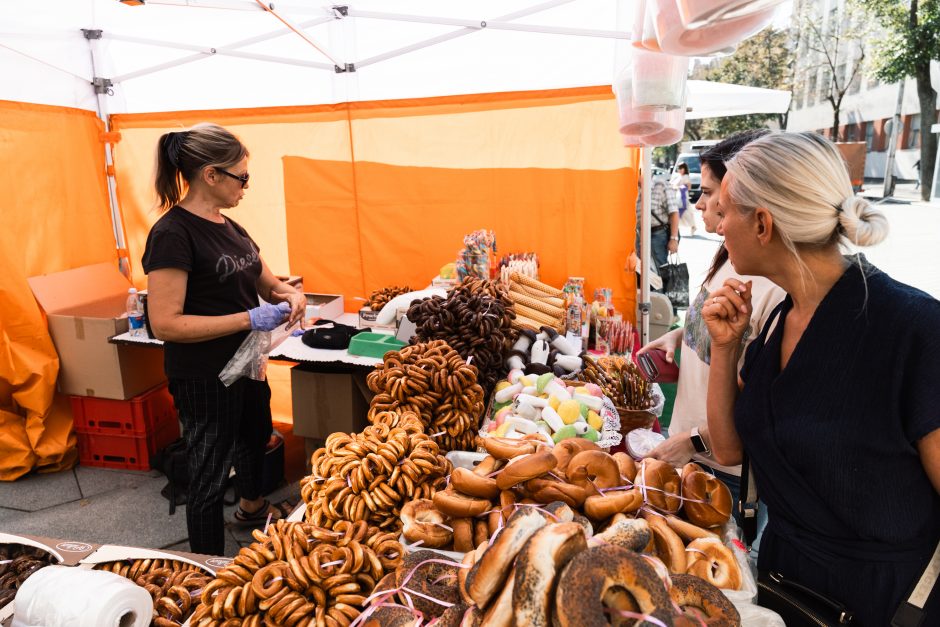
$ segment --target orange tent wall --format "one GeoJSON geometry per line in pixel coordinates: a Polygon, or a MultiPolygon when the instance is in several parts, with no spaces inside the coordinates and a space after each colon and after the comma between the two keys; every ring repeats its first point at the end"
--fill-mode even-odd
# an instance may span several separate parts
{"type": "Polygon", "coordinates": [[[0,101],[0,184],[6,193],[0,207],[0,263],[5,270],[0,275],[0,300],[3,304],[0,319],[0,480],[12,480],[35,468],[48,472],[71,466],[76,459],[75,439],[68,400],[54,392],[59,362],[42,313],[28,286],[26,277],[117,259],[117,253],[110,219],[103,146],[98,135],[104,128],[93,113],[73,109],[0,101]]]}

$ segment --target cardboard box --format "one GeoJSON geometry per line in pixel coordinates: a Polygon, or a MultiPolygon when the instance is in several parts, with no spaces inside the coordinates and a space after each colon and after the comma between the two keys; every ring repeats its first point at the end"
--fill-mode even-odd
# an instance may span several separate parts
{"type": "Polygon", "coordinates": [[[358,328],[363,328],[382,329],[395,331],[399,322],[407,313],[408,307],[401,308],[396,311],[395,323],[385,325],[377,324],[376,321],[379,312],[373,310],[368,305],[359,310],[358,328]]]}
{"type": "Polygon", "coordinates": [[[306,315],[306,319],[315,318],[331,320],[335,320],[344,314],[344,300],[342,295],[310,293],[304,293],[307,300],[306,315]]]}
{"type": "Polygon", "coordinates": [[[28,278],[28,282],[36,298],[46,313],[51,336],[60,359],[60,369],[57,382],[58,390],[64,394],[124,400],[129,399],[165,381],[163,366],[163,352],[146,346],[115,345],[108,342],[110,337],[126,332],[128,327],[125,310],[130,282],[117,269],[116,264],[102,263],[57,273],[28,278]]]}
{"type": "MultiPolygon", "coordinates": [[[[0,545],[7,544],[18,544],[40,548],[54,556],[60,565],[69,566],[77,566],[83,558],[93,553],[101,545],[82,542],[68,541],[37,536],[17,535],[4,533],[0,533],[0,545]]],[[[15,599],[0,609],[0,625],[7,625],[15,611],[15,599]]]]}
{"type": "Polygon", "coordinates": [[[307,438],[325,439],[333,432],[355,432],[360,431],[367,426],[367,414],[372,395],[365,383],[365,372],[322,373],[309,371],[307,366],[300,364],[291,369],[292,408],[293,412],[293,434],[307,438]]]}

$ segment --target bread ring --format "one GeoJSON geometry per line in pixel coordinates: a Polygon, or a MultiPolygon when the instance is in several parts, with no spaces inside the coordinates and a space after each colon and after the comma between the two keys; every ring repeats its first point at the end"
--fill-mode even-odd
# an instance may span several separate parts
{"type": "Polygon", "coordinates": [[[702,538],[693,541],[688,545],[686,551],[688,564],[686,572],[701,578],[718,588],[734,590],[739,590],[742,583],[742,576],[740,568],[732,550],[723,544],[720,539],[710,538],[702,538]]]}
{"type": "Polygon", "coordinates": [[[684,544],[679,536],[667,523],[662,515],[642,510],[641,515],[648,523],[653,536],[653,542],[656,549],[656,554],[666,565],[670,573],[686,573],[687,557],[684,544]]]}
{"type": "Polygon", "coordinates": [[[713,531],[705,529],[685,520],[679,518],[673,515],[667,515],[666,520],[667,524],[682,538],[687,542],[701,538],[719,538],[718,534],[713,531]]]}
{"type": "Polygon", "coordinates": [[[641,488],[646,503],[661,511],[672,513],[677,512],[681,504],[680,493],[680,478],[676,470],[670,465],[665,462],[652,458],[645,458],[640,463],[634,483],[641,488]]]}
{"type": "Polygon", "coordinates": [[[618,546],[600,546],[587,549],[576,555],[563,570],[557,586],[555,605],[555,624],[561,627],[582,627],[586,626],[616,624],[623,622],[616,620],[616,611],[627,609],[651,616],[668,625],[672,623],[672,607],[668,594],[652,566],[637,554],[618,546]],[[609,594],[621,590],[624,594],[609,594]],[[608,611],[613,612],[615,616],[608,616],[608,611]]]}
{"type": "Polygon", "coordinates": [[[483,499],[479,499],[467,496],[450,488],[436,492],[433,497],[433,504],[437,510],[451,518],[470,518],[478,516],[490,509],[491,505],[490,501],[483,499]]]}
{"type": "Polygon", "coordinates": [[[538,445],[536,442],[510,438],[490,436],[482,438],[483,446],[490,455],[497,459],[510,459],[522,455],[534,453],[538,445]]]}
{"type": "Polygon", "coordinates": [[[516,496],[515,492],[508,490],[502,490],[499,497],[500,502],[499,507],[492,510],[488,517],[488,526],[491,537],[499,528],[505,525],[506,522],[515,510],[516,496]]]}
{"type": "Polygon", "coordinates": [[[556,470],[565,473],[571,458],[581,452],[590,450],[601,451],[600,447],[590,441],[583,438],[567,438],[558,443],[551,449],[557,460],[556,470]]]}
{"type": "Polygon", "coordinates": [[[715,587],[706,581],[696,576],[685,574],[679,574],[671,576],[672,586],[669,591],[670,597],[685,614],[690,614],[693,619],[693,624],[702,624],[708,627],[734,627],[741,624],[740,614],[731,601],[715,587]],[[687,608],[694,611],[686,612],[687,608]]]}
{"type": "Polygon", "coordinates": [[[473,519],[469,518],[460,518],[449,521],[453,529],[453,550],[459,552],[465,553],[471,551],[475,548],[473,541],[473,519]]]}
{"type": "Polygon", "coordinates": [[[495,479],[481,475],[467,469],[466,468],[454,468],[450,476],[451,485],[458,491],[466,495],[478,498],[492,499],[499,495],[500,490],[495,479]]]}
{"type": "Polygon", "coordinates": [[[551,471],[558,462],[552,452],[544,450],[530,454],[523,457],[517,457],[512,460],[501,470],[496,479],[497,484],[501,490],[506,490],[513,486],[551,471]]]}
{"type": "Polygon", "coordinates": [[[683,499],[683,510],[687,519],[691,522],[701,527],[716,527],[724,524],[730,519],[732,510],[732,499],[730,491],[725,483],[713,475],[704,471],[696,464],[690,463],[683,468],[681,483],[681,492],[683,499]]]}
{"type": "Polygon", "coordinates": [[[587,548],[583,529],[578,523],[569,522],[548,525],[540,529],[532,536],[516,559],[512,603],[515,625],[551,625],[551,620],[554,585],[564,566],[577,554],[587,548]]]}
{"type": "Polygon", "coordinates": [[[636,487],[628,490],[617,490],[608,492],[603,495],[589,496],[584,503],[584,513],[589,519],[599,522],[605,520],[618,513],[628,513],[638,510],[643,504],[642,494],[636,487]]]}
{"type": "Polygon", "coordinates": [[[474,528],[473,539],[476,546],[488,542],[490,536],[487,521],[479,518],[474,520],[474,528]]]}
{"type": "Polygon", "coordinates": [[[420,595],[434,598],[447,603],[457,603],[459,594],[457,589],[458,563],[446,564],[440,562],[450,562],[450,559],[432,551],[417,551],[406,556],[398,570],[396,585],[406,595],[410,589],[419,593],[410,595],[414,608],[419,611],[429,620],[441,615],[446,607],[420,595]],[[412,575],[407,582],[403,579],[408,574],[412,575]]]}
{"type": "Polygon", "coordinates": [[[637,467],[635,461],[627,454],[623,452],[618,452],[611,455],[617,463],[621,476],[624,481],[634,482],[637,472],[637,467]]]}
{"type": "Polygon", "coordinates": [[[420,618],[407,608],[402,606],[394,606],[388,605],[378,607],[363,624],[363,627],[411,627],[421,623],[420,618]]]}
{"type": "Polygon", "coordinates": [[[549,479],[535,478],[525,482],[525,487],[536,501],[545,504],[560,501],[571,507],[581,507],[588,495],[587,491],[581,487],[570,483],[549,479]]]}
{"type": "Polygon", "coordinates": [[[439,548],[451,543],[455,534],[444,526],[445,516],[434,507],[433,502],[427,499],[417,499],[405,503],[401,508],[400,516],[402,523],[402,532],[406,540],[410,543],[421,541],[423,546],[430,548],[439,548]]]}
{"type": "Polygon", "coordinates": [[[621,486],[619,466],[612,456],[602,451],[592,451],[582,451],[571,458],[567,467],[566,474],[569,482],[583,488],[590,494],[599,494],[601,490],[621,486]]]}
{"type": "Polygon", "coordinates": [[[646,520],[628,517],[622,514],[618,514],[613,517],[611,524],[603,531],[593,536],[589,542],[590,546],[612,545],[619,546],[634,552],[639,552],[651,542],[652,533],[646,520]]]}
{"type": "Polygon", "coordinates": [[[487,476],[496,470],[500,461],[491,455],[489,455],[473,468],[473,473],[484,476],[487,476]]]}

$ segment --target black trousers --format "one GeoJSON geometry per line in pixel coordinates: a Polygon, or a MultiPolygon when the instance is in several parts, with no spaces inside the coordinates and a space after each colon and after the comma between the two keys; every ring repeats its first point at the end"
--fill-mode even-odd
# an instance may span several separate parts
{"type": "Polygon", "coordinates": [[[273,429],[270,408],[271,391],[267,382],[242,378],[226,388],[217,377],[203,379],[169,379],[169,386],[183,427],[184,437],[189,450],[188,465],[190,480],[186,512],[190,546],[193,552],[212,555],[223,555],[225,544],[223,510],[223,498],[228,477],[233,464],[236,470],[235,485],[239,497],[252,500],[261,496],[262,472],[265,450],[273,429]]]}

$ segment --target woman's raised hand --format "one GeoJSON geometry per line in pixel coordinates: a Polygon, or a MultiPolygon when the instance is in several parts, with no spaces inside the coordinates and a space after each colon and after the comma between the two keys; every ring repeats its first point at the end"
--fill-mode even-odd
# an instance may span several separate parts
{"type": "Polygon", "coordinates": [[[713,347],[731,347],[739,345],[748,327],[752,310],[751,297],[751,282],[743,282],[734,278],[728,278],[722,287],[711,294],[702,310],[702,315],[710,335],[713,347]]]}

